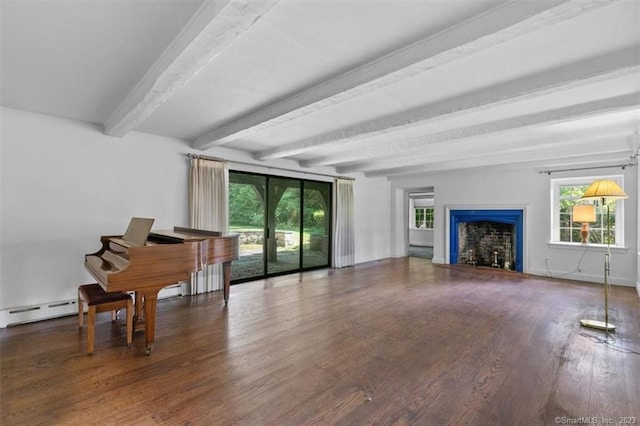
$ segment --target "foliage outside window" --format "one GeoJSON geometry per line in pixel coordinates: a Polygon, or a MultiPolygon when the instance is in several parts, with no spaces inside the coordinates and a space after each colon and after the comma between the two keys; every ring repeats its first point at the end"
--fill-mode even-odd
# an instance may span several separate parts
{"type": "MultiPolygon", "coordinates": [[[[264,207],[264,202],[254,184],[233,183],[229,184],[229,218],[230,226],[236,228],[253,228],[262,230],[265,222],[264,207]]],[[[299,230],[299,213],[300,207],[299,192],[287,189],[282,196],[275,210],[275,214],[280,230],[290,230],[295,231],[299,230]]],[[[304,218],[305,229],[309,232],[325,233],[325,210],[327,209],[319,191],[306,190],[304,194],[304,218]]]]}
{"type": "MultiPolygon", "coordinates": [[[[582,223],[573,221],[573,206],[592,203],[591,200],[581,200],[582,195],[589,185],[600,177],[587,178],[556,179],[552,181],[552,242],[571,243],[582,243],[580,232],[582,223]]],[[[609,199],[602,206],[602,201],[593,202],[596,206],[596,222],[589,224],[589,244],[607,244],[607,233],[608,231],[611,245],[622,245],[623,230],[622,225],[622,209],[619,201],[609,199]],[[607,232],[607,205],[610,210],[610,228],[607,232]]],[[[617,176],[612,178],[621,185],[621,177],[617,176]]]]}
{"type": "Polygon", "coordinates": [[[433,211],[434,211],[433,207],[414,207],[414,213],[415,223],[414,221],[415,228],[424,229],[433,229],[433,211]]]}

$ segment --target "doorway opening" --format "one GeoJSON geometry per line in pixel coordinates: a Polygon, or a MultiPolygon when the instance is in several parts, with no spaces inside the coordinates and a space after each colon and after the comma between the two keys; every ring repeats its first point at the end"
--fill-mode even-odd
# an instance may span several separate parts
{"type": "Polygon", "coordinates": [[[433,259],[434,209],[434,194],[433,187],[428,187],[421,189],[416,189],[409,192],[409,242],[408,253],[409,257],[416,257],[428,259],[433,259]]]}

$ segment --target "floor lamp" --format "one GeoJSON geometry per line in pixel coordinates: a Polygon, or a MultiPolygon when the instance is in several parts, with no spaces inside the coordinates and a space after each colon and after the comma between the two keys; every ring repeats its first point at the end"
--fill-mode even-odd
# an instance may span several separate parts
{"type": "Polygon", "coordinates": [[[615,330],[615,325],[609,323],[608,316],[608,295],[609,291],[608,278],[610,271],[610,211],[609,207],[606,203],[606,199],[626,199],[628,197],[621,187],[613,180],[605,179],[594,181],[586,190],[581,199],[586,200],[601,200],[603,206],[607,208],[606,220],[607,224],[607,249],[604,260],[604,300],[605,320],[603,321],[584,319],[580,320],[581,325],[587,327],[604,330],[608,332],[615,330]]]}

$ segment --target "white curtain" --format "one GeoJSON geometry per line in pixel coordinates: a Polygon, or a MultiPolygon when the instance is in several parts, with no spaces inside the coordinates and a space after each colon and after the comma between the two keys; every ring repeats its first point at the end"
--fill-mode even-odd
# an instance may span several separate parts
{"type": "Polygon", "coordinates": [[[353,180],[337,178],[334,185],[334,209],[335,213],[334,230],[333,267],[340,268],[350,266],[355,263],[354,217],[353,200],[353,180]]]}
{"type": "MultiPolygon", "coordinates": [[[[189,181],[189,195],[190,227],[199,229],[226,232],[228,228],[228,170],[224,162],[200,158],[192,158],[189,181]]],[[[206,267],[201,271],[192,275],[191,284],[188,293],[193,294],[222,290],[224,286],[222,264],[215,264],[206,267]]]]}

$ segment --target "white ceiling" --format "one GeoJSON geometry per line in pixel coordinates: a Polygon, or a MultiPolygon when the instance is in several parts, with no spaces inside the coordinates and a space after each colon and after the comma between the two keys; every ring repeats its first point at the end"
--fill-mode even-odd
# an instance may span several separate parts
{"type": "Polygon", "coordinates": [[[341,174],[361,172],[368,176],[395,176],[489,166],[516,167],[576,167],[635,162],[640,117],[640,0],[566,0],[512,1],[488,0],[356,1],[264,0],[260,1],[140,0],[0,0],[2,49],[1,98],[3,106],[104,125],[105,133],[117,137],[136,131],[185,139],[205,155],[220,147],[248,152],[256,160],[291,159],[304,167],[329,166],[341,174]]]}

